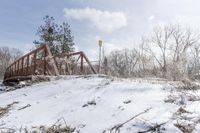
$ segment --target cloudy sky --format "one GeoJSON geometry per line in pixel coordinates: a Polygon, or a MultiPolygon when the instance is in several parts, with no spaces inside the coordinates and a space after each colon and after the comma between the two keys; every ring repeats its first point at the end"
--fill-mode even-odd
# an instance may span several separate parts
{"type": "Polygon", "coordinates": [[[84,51],[88,56],[93,58],[97,57],[98,49],[97,41],[102,38],[105,48],[105,52],[108,53],[112,50],[117,49],[137,47],[137,45],[142,35],[148,35],[153,27],[157,25],[179,23],[187,27],[198,28],[200,27],[200,7],[199,9],[200,1],[198,0],[0,0],[0,47],[5,46],[18,48],[25,52],[26,52],[33,47],[33,40],[38,39],[35,34],[38,27],[43,23],[42,18],[47,14],[54,17],[57,23],[65,21],[71,25],[71,29],[74,36],[77,49],[84,51]]]}

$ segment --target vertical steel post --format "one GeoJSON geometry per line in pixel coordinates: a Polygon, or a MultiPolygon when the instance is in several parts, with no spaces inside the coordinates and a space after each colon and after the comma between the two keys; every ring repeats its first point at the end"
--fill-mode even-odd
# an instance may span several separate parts
{"type": "Polygon", "coordinates": [[[31,55],[27,55],[27,64],[26,71],[25,75],[27,76],[28,75],[29,63],[29,56],[31,55]]]}
{"type": "Polygon", "coordinates": [[[9,70],[9,76],[7,77],[11,77],[12,73],[12,70],[10,65],[9,70]]]}
{"type": "Polygon", "coordinates": [[[44,75],[46,75],[46,68],[47,62],[46,61],[47,51],[45,46],[44,51],[44,75]]]}
{"type": "Polygon", "coordinates": [[[19,59],[17,62],[17,77],[19,75],[19,71],[20,61],[19,59]]]}
{"type": "Polygon", "coordinates": [[[15,66],[14,73],[14,77],[16,74],[16,70],[17,68],[16,63],[18,62],[15,62],[15,66]]]}
{"type": "Polygon", "coordinates": [[[33,60],[34,64],[33,69],[33,73],[32,73],[34,76],[36,69],[36,57],[37,51],[35,51],[34,54],[33,60]]]}
{"type": "Polygon", "coordinates": [[[22,58],[22,60],[21,64],[22,68],[21,67],[22,71],[21,75],[23,76],[24,74],[24,68],[23,70],[24,66],[23,68],[24,62],[24,58],[22,58]]]}
{"type": "Polygon", "coordinates": [[[83,54],[81,53],[80,57],[81,55],[81,65],[80,70],[81,68],[81,72],[83,75],[83,54]]]}

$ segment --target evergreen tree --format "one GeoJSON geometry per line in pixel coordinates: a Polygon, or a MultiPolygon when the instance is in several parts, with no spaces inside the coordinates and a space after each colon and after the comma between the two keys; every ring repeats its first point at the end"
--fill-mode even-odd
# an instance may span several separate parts
{"type": "Polygon", "coordinates": [[[71,34],[71,32],[69,24],[65,22],[61,23],[63,24],[59,26],[54,22],[55,20],[54,18],[47,15],[43,18],[44,22],[44,25],[41,25],[38,29],[36,35],[40,36],[39,37],[39,41],[36,41],[35,39],[34,43],[36,44],[36,47],[39,47],[45,44],[47,44],[50,48],[51,51],[53,55],[58,55],[59,53],[68,52],[72,52],[74,49],[73,45],[74,47],[73,37],[71,34]]]}
{"type": "Polygon", "coordinates": [[[55,20],[54,18],[47,15],[43,18],[44,22],[44,25],[41,25],[38,29],[36,35],[40,36],[39,37],[39,41],[34,41],[34,42],[36,45],[36,47],[39,47],[45,44],[47,44],[50,48],[51,51],[53,55],[55,55],[59,53],[59,49],[57,45],[56,47],[56,42],[58,38],[58,34],[57,30],[58,26],[54,21],[55,20]]]}
{"type": "Polygon", "coordinates": [[[62,53],[66,52],[70,52],[74,51],[74,47],[72,46],[74,46],[73,37],[71,34],[71,32],[69,24],[65,22],[64,21],[62,25],[60,25],[59,32],[59,39],[58,39],[60,46],[60,50],[62,53]]]}

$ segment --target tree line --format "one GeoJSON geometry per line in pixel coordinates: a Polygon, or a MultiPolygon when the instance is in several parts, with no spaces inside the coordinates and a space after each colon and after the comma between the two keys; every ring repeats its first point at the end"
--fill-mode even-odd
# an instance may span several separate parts
{"type": "MultiPolygon", "coordinates": [[[[104,61],[102,65],[103,73],[114,76],[126,78],[133,77],[158,77],[167,79],[172,80],[180,80],[184,78],[196,79],[200,79],[200,43],[200,34],[196,32],[190,28],[186,28],[177,24],[175,25],[171,25],[157,26],[153,29],[151,34],[142,37],[140,42],[137,48],[117,50],[113,51],[108,55],[104,57],[104,61]]],[[[43,18],[44,23],[37,30],[36,34],[40,39],[33,41],[36,48],[37,48],[45,44],[49,46],[51,51],[53,55],[57,55],[64,52],[70,52],[74,51],[74,38],[71,32],[70,25],[66,22],[64,22],[60,25],[56,23],[54,18],[47,15],[43,18]]],[[[0,48],[0,77],[3,77],[5,71],[9,64],[21,56],[22,56],[22,52],[20,50],[6,47],[2,47],[4,48],[0,48]]]]}
{"type": "Polygon", "coordinates": [[[118,50],[110,53],[106,58],[106,63],[104,63],[105,73],[115,76],[123,77],[127,78],[128,77],[158,77],[167,79],[172,80],[180,80],[184,78],[196,79],[200,79],[200,44],[199,40],[200,38],[200,34],[189,28],[182,27],[177,24],[176,25],[172,25],[156,26],[153,30],[151,34],[145,37],[142,37],[141,41],[139,45],[139,48],[118,50]]]}

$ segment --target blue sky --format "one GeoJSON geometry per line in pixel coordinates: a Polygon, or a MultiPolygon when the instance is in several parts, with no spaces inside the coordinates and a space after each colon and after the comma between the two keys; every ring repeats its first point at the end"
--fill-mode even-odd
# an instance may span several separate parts
{"type": "Polygon", "coordinates": [[[32,41],[38,38],[35,34],[38,27],[43,23],[42,18],[47,14],[54,17],[57,23],[67,22],[71,25],[71,29],[75,39],[77,50],[85,51],[88,56],[95,58],[98,52],[97,42],[100,38],[104,41],[105,51],[108,53],[115,49],[129,48],[136,47],[142,35],[149,34],[152,28],[156,25],[179,23],[185,26],[195,28],[200,27],[200,8],[198,7],[200,3],[198,0],[147,0],[0,0],[0,47],[5,46],[18,48],[25,52],[26,52],[33,46],[32,41]]]}

